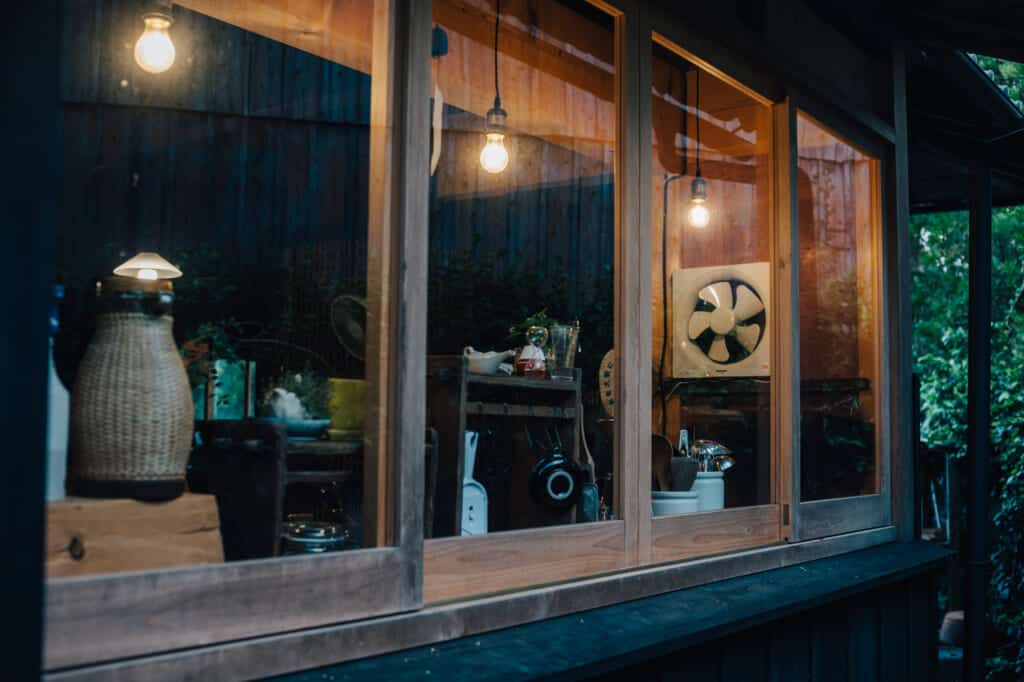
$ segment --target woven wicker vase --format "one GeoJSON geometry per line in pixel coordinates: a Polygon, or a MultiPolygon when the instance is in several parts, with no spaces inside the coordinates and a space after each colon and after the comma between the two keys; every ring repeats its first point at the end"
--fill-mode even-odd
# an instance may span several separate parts
{"type": "Polygon", "coordinates": [[[97,319],[97,328],[77,373],[71,403],[70,463],[73,494],[92,497],[129,497],[145,500],[167,500],[182,494],[193,429],[193,406],[187,375],[172,335],[172,317],[164,311],[102,312],[97,319]]]}

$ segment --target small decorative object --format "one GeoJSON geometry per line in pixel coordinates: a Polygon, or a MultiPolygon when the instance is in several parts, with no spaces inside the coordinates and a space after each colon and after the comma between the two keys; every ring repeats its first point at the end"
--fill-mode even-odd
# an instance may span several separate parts
{"type": "MultiPolygon", "coordinates": [[[[294,393],[280,386],[272,389],[266,401],[266,408],[270,415],[270,419],[284,422],[288,437],[295,440],[313,440],[321,436],[331,422],[327,418],[313,418],[301,399],[294,393]]],[[[296,375],[296,382],[301,382],[301,375],[296,375]]]]}
{"type": "Polygon", "coordinates": [[[184,488],[186,465],[192,443],[193,407],[186,370],[173,339],[171,309],[174,296],[169,278],[180,276],[181,272],[156,254],[142,253],[122,265],[98,288],[100,308],[96,331],[79,367],[71,400],[71,486],[73,494],[90,497],[131,497],[143,500],[167,500],[179,496],[184,488]]]}
{"type": "Polygon", "coordinates": [[[549,328],[550,334],[552,354],[552,360],[550,371],[552,379],[569,380],[574,380],[574,363],[578,346],[579,330],[579,323],[572,325],[555,325],[549,328]]]}
{"type": "Polygon", "coordinates": [[[515,351],[510,350],[504,351],[492,351],[482,352],[476,351],[471,345],[464,348],[463,354],[466,359],[467,367],[468,371],[475,374],[493,375],[498,371],[501,364],[507,359],[516,356],[515,351]]]}
{"type": "Polygon", "coordinates": [[[49,346],[49,367],[47,411],[46,501],[51,502],[61,500],[65,498],[65,482],[67,471],[68,439],[69,435],[70,401],[69,393],[57,374],[53,357],[54,336],[59,328],[58,305],[64,294],[64,287],[56,283],[52,288],[53,298],[51,304],[49,346]]]}
{"type": "Polygon", "coordinates": [[[598,382],[600,399],[604,410],[609,417],[615,417],[616,387],[615,352],[612,348],[602,358],[598,372],[598,382]]]}
{"type": "Polygon", "coordinates": [[[328,411],[330,417],[329,438],[336,441],[357,440],[362,440],[364,424],[366,381],[361,379],[337,378],[330,378],[328,382],[329,388],[328,411]]]}
{"type": "Polygon", "coordinates": [[[465,536],[480,535],[486,534],[488,529],[488,496],[485,487],[473,478],[479,433],[475,431],[465,431],[465,456],[462,486],[461,535],[465,536]]]}
{"type": "Polygon", "coordinates": [[[543,379],[546,375],[546,357],[543,349],[548,339],[548,332],[545,327],[537,326],[530,326],[525,334],[527,344],[522,348],[516,360],[516,371],[518,375],[543,379]]]}

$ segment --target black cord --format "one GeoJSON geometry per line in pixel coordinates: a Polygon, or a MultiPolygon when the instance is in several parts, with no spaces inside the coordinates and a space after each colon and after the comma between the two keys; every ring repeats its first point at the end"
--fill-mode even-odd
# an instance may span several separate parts
{"type": "Polygon", "coordinates": [[[499,90],[498,61],[499,26],[501,11],[501,0],[496,0],[496,14],[494,36],[494,73],[495,93],[494,108],[501,108],[501,102],[499,90]]]}
{"type": "Polygon", "coordinates": [[[661,252],[662,317],[663,321],[661,352],[658,374],[658,393],[661,398],[661,405],[660,432],[664,437],[667,426],[667,396],[664,389],[665,369],[665,359],[667,352],[668,332],[667,325],[668,321],[667,278],[667,213],[668,191],[669,185],[676,180],[683,178],[683,174],[665,176],[663,191],[662,231],[661,238],[662,245],[661,252]]]}
{"type": "Polygon", "coordinates": [[[701,177],[700,153],[701,149],[700,122],[700,68],[696,69],[695,80],[696,89],[695,98],[695,111],[696,143],[696,176],[701,177]]]}

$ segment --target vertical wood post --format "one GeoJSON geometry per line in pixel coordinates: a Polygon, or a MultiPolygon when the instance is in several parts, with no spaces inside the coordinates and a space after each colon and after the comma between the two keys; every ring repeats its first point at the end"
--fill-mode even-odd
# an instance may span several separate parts
{"type": "Polygon", "coordinates": [[[966,577],[964,679],[970,682],[981,682],[985,677],[986,594],[988,578],[988,505],[990,440],[991,280],[991,172],[987,165],[980,165],[972,173],[970,191],[969,280],[968,361],[968,424],[967,465],[968,485],[966,550],[964,558],[966,577]]]}
{"type": "Polygon", "coordinates": [[[0,583],[0,601],[17,619],[17,626],[5,632],[0,667],[0,680],[31,680],[40,679],[43,639],[44,478],[46,457],[48,344],[47,315],[50,307],[53,272],[53,238],[57,215],[52,189],[60,186],[58,58],[61,32],[59,2],[44,0],[10,14],[2,45],[4,80],[10,103],[0,113],[0,127],[4,132],[4,169],[0,189],[5,255],[0,272],[4,332],[0,337],[0,376],[5,384],[2,411],[6,425],[3,488],[0,498],[0,543],[5,549],[3,579],[0,583]]]}

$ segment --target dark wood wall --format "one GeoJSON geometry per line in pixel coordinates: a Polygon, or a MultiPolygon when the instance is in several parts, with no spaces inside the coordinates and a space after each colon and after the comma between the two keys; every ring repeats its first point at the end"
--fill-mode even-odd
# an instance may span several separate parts
{"type": "Polygon", "coordinates": [[[607,682],[622,680],[713,682],[931,682],[936,678],[938,617],[933,580],[927,576],[915,579],[839,601],[657,658],[595,679],[607,682]]]}
{"type": "MultiPolygon", "coordinates": [[[[328,304],[336,293],[362,290],[366,279],[368,208],[370,75],[176,5],[172,33],[178,58],[164,74],[146,74],[133,63],[133,45],[142,29],[141,14],[148,6],[140,0],[65,0],[62,38],[61,83],[64,138],[64,178],[58,192],[65,212],[58,230],[57,273],[68,289],[62,365],[72,366],[88,336],[92,282],[138,250],[156,250],[182,267],[186,275],[178,281],[177,330],[180,337],[202,323],[229,318],[258,321],[272,335],[308,347],[340,369],[346,361],[328,326],[328,304]]],[[[494,260],[500,273],[529,271],[540,284],[558,278],[557,307],[573,317],[599,297],[607,301],[610,330],[611,278],[600,279],[614,259],[613,149],[597,141],[587,150],[525,134],[512,136],[513,165],[500,182],[484,177],[476,160],[482,140],[482,112],[468,112],[446,104],[442,164],[432,184],[430,232],[437,266],[445,267],[454,255],[494,260]]],[[[480,343],[462,325],[456,340],[432,351],[459,351],[466,343],[480,343]]],[[[431,291],[453,303],[469,300],[472,291],[431,291]]],[[[530,314],[523,308],[496,323],[507,331],[513,316],[530,314]]],[[[449,323],[437,316],[431,328],[449,323]]]]}

